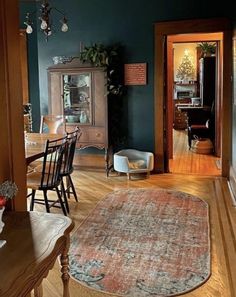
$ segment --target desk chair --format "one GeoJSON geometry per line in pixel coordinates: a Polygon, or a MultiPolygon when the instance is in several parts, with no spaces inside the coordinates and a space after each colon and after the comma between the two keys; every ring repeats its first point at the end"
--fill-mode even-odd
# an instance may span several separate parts
{"type": "Polygon", "coordinates": [[[63,115],[43,115],[41,116],[40,129],[40,133],[48,133],[52,134],[61,133],[65,133],[65,120],[63,115]]]}
{"type": "Polygon", "coordinates": [[[188,112],[188,141],[189,149],[191,149],[192,140],[196,138],[209,138],[214,144],[215,130],[215,121],[214,116],[215,118],[214,112],[210,111],[205,112],[203,111],[191,111],[193,112],[188,112]]]}
{"type": "Polygon", "coordinates": [[[27,196],[31,196],[30,210],[33,211],[34,207],[34,203],[44,204],[48,213],[51,207],[58,207],[62,209],[64,215],[67,215],[68,203],[66,195],[64,195],[64,202],[59,188],[62,178],[60,174],[62,166],[63,157],[65,152],[66,147],[66,143],[67,137],[65,137],[55,140],[47,140],[43,159],[42,170],[41,172],[37,171],[34,171],[28,174],[27,175],[27,188],[33,191],[27,196]],[[58,198],[57,200],[49,200],[47,193],[50,190],[56,190],[58,198]],[[35,199],[36,190],[40,190],[43,191],[44,199],[35,199]],[[67,207],[65,209],[64,203],[67,207]]]}
{"type": "MultiPolygon", "coordinates": [[[[72,173],[74,169],[73,164],[74,156],[76,147],[76,143],[77,141],[80,137],[82,133],[78,126],[73,132],[71,132],[67,133],[67,141],[66,148],[64,156],[64,160],[62,164],[62,166],[60,174],[61,178],[61,184],[62,192],[66,193],[67,197],[70,198],[70,194],[72,193],[76,201],[78,201],[77,195],[75,189],[71,176],[72,173]],[[63,178],[66,178],[66,189],[64,183],[63,178]]],[[[66,210],[69,212],[69,209],[66,210]]]]}

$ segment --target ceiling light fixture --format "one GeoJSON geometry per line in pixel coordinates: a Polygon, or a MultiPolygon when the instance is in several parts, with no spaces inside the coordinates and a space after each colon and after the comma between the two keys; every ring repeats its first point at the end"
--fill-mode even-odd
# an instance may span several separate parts
{"type": "MultiPolygon", "coordinates": [[[[62,25],[61,26],[61,31],[63,32],[67,32],[68,30],[68,25],[67,23],[68,21],[64,13],[55,7],[50,6],[49,2],[47,0],[43,0],[41,5],[40,6],[40,11],[38,19],[40,20],[40,27],[42,31],[46,36],[46,40],[48,40],[48,38],[52,33],[52,17],[51,13],[53,9],[54,10],[63,16],[61,20],[60,21],[62,25]]],[[[26,14],[26,21],[23,23],[27,26],[25,31],[29,34],[33,33],[33,29],[32,24],[33,24],[31,16],[35,13],[37,12],[35,11],[36,12],[26,14]]]]}

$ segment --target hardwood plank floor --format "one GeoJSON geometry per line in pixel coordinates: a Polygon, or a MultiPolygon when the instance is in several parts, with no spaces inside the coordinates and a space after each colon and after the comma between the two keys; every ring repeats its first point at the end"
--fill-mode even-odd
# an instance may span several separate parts
{"type": "MultiPolygon", "coordinates": [[[[79,199],[77,204],[71,196],[70,203],[70,216],[75,222],[75,230],[94,208],[99,201],[109,192],[123,188],[135,188],[158,187],[183,191],[197,196],[208,202],[210,207],[211,247],[212,253],[211,257],[212,263],[212,274],[208,281],[198,288],[184,295],[187,297],[236,297],[236,252],[236,210],[232,205],[232,201],[226,180],[220,177],[179,174],[154,174],[147,178],[134,178],[128,181],[125,175],[118,176],[113,172],[109,178],[105,178],[105,171],[74,171],[73,178],[79,199]]],[[[60,267],[57,261],[47,278],[43,281],[44,297],[57,297],[62,296],[62,284],[60,278],[60,267]]],[[[70,287],[71,297],[107,297],[112,295],[98,292],[81,285],[73,279],[70,279],[70,287]]],[[[40,210],[44,211],[44,207],[37,205],[36,210],[40,210]]],[[[52,209],[52,212],[61,212],[61,209],[52,209]]]]}
{"type": "Polygon", "coordinates": [[[170,172],[174,173],[189,174],[206,175],[219,176],[221,175],[221,171],[219,167],[220,162],[220,158],[218,158],[213,155],[198,154],[191,151],[188,147],[187,130],[177,130],[173,129],[173,158],[169,162],[170,172]]]}

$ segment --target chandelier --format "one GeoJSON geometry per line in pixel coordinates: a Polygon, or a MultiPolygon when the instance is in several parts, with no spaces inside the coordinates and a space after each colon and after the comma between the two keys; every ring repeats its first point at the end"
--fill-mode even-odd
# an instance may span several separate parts
{"type": "MultiPolygon", "coordinates": [[[[52,33],[52,26],[53,22],[51,13],[53,10],[63,16],[60,20],[61,26],[61,31],[63,32],[67,32],[68,30],[67,20],[64,13],[55,7],[52,7],[47,0],[43,0],[41,4],[40,5],[40,14],[38,18],[40,21],[40,27],[42,31],[46,36],[46,40],[48,40],[48,38],[52,33]]],[[[26,21],[23,23],[27,26],[26,29],[26,33],[31,34],[33,31],[32,25],[33,23],[31,17],[32,15],[36,13],[36,10],[35,12],[26,14],[26,21]]]]}

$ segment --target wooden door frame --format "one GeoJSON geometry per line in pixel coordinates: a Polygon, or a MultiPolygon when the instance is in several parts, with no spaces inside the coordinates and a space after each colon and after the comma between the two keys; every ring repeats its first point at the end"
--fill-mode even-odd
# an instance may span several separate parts
{"type": "MultiPolygon", "coordinates": [[[[180,43],[187,43],[210,42],[218,42],[219,46],[217,49],[216,62],[216,98],[215,103],[216,123],[215,128],[216,132],[215,143],[215,155],[221,158],[221,116],[222,98],[221,94],[222,88],[221,89],[222,79],[221,72],[223,60],[222,44],[223,40],[223,35],[221,31],[216,33],[205,33],[185,34],[171,35],[167,36],[167,104],[166,104],[168,112],[170,115],[174,114],[173,97],[173,87],[174,89],[173,80],[173,73],[174,69],[173,56],[173,44],[180,43]]],[[[173,123],[172,118],[169,118],[166,125],[167,127],[167,143],[168,159],[173,158],[173,123]]],[[[168,167],[168,160],[167,162],[167,169],[168,167]]]]}
{"type": "Polygon", "coordinates": [[[0,106],[1,104],[0,115],[1,151],[0,158],[0,183],[6,180],[10,180],[15,182],[18,188],[17,196],[13,199],[11,205],[6,205],[10,208],[16,210],[27,210],[26,171],[24,139],[24,131],[22,99],[22,86],[20,61],[19,32],[19,17],[18,0],[2,0],[0,3],[0,41],[1,63],[2,65],[0,69],[0,106]]]}
{"type": "Polygon", "coordinates": [[[23,103],[24,105],[28,103],[29,103],[29,91],[28,72],[28,66],[27,47],[27,34],[25,29],[20,29],[19,33],[20,41],[20,55],[21,69],[22,85],[22,89],[23,103]]]}
{"type": "Polygon", "coordinates": [[[232,84],[231,80],[232,68],[232,32],[231,25],[228,19],[222,18],[216,18],[212,19],[202,19],[162,22],[155,23],[155,47],[154,92],[154,105],[155,117],[154,121],[155,141],[154,155],[155,153],[154,170],[156,172],[167,172],[166,162],[167,152],[165,139],[166,129],[166,124],[164,121],[164,109],[166,105],[165,90],[166,86],[165,67],[165,57],[166,37],[170,35],[200,33],[207,33],[222,32],[223,39],[222,46],[223,57],[222,70],[222,132],[223,130],[221,142],[225,144],[222,147],[222,176],[227,177],[229,176],[229,171],[231,155],[231,144],[232,140],[231,131],[232,120],[231,111],[232,84]]]}

